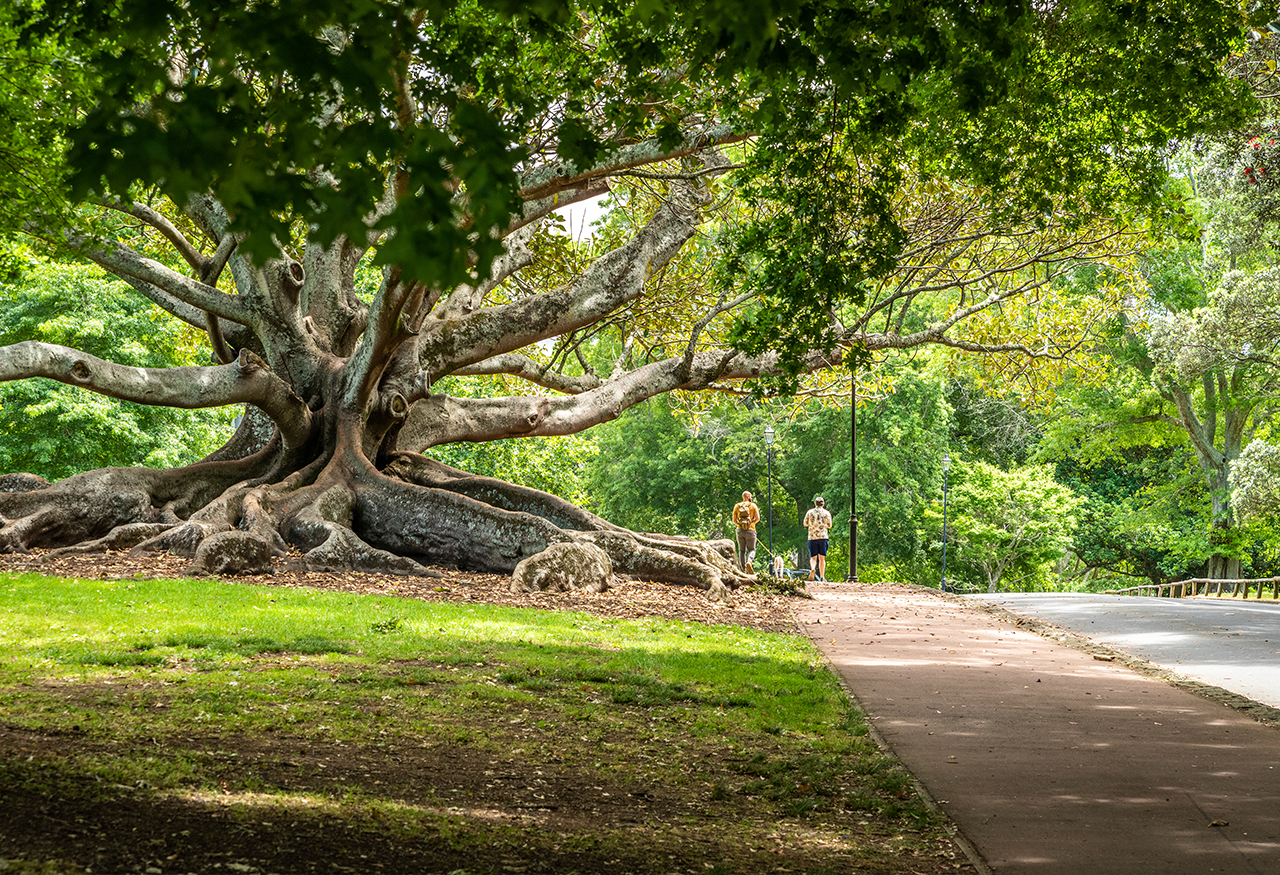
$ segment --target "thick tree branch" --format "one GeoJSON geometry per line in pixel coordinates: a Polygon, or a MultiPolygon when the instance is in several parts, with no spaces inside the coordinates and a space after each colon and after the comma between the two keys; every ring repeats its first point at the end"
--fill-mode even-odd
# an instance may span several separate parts
{"type": "Polygon", "coordinates": [[[240,300],[198,280],[184,276],[159,263],[122,246],[103,245],[103,242],[81,238],[69,240],[70,244],[83,255],[117,276],[134,279],[152,285],[185,303],[225,319],[245,325],[253,325],[251,312],[240,300]]]}
{"type": "Polygon", "coordinates": [[[512,232],[543,218],[560,209],[607,194],[611,190],[607,178],[591,179],[579,187],[557,192],[541,199],[526,201],[522,216],[514,220],[508,232],[512,232]]]}
{"type": "MultiPolygon", "coordinates": [[[[690,360],[682,355],[641,366],[590,390],[569,396],[522,396],[491,398],[460,398],[434,394],[415,405],[401,434],[399,448],[416,451],[451,441],[481,441],[512,437],[557,436],[573,434],[620,416],[625,410],[649,398],[677,389],[701,390],[720,380],[740,380],[759,376],[776,368],[777,354],[750,357],[721,349],[699,352],[690,360]]],[[[839,353],[829,358],[815,352],[807,363],[809,370],[840,363],[839,353]]]]}
{"type": "Polygon", "coordinates": [[[522,226],[508,234],[504,241],[504,253],[494,260],[488,278],[477,286],[463,285],[447,296],[436,306],[434,317],[438,320],[448,320],[463,316],[480,308],[486,296],[498,285],[534,262],[534,255],[529,245],[537,229],[536,223],[522,226]]]}
{"type": "Polygon", "coordinates": [[[1169,393],[1177,408],[1180,423],[1188,435],[1194,449],[1199,457],[1209,463],[1210,468],[1220,466],[1223,459],[1222,453],[1214,446],[1211,432],[1196,414],[1193,400],[1188,392],[1180,386],[1170,384],[1169,393]]]}
{"type": "Polygon", "coordinates": [[[164,368],[154,369],[121,366],[71,348],[31,341],[0,348],[0,381],[44,377],[111,397],[142,404],[197,409],[247,403],[261,408],[278,426],[287,446],[300,446],[310,435],[311,413],[285,382],[272,373],[257,356],[242,350],[237,362],[221,366],[164,368]]]}
{"type": "Polygon", "coordinates": [[[705,198],[695,183],[679,183],[651,220],[631,241],[597,260],[575,281],[548,292],[503,305],[485,309],[445,322],[430,319],[419,344],[422,368],[435,377],[467,365],[590,325],[643,292],[650,275],[673,257],[696,230],[698,212],[705,198]]]}
{"type": "Polygon", "coordinates": [[[507,375],[516,376],[542,387],[567,394],[577,394],[597,388],[602,384],[601,378],[593,374],[574,376],[562,374],[541,366],[525,355],[514,353],[507,353],[452,371],[453,376],[507,375]]]}
{"type": "Polygon", "coordinates": [[[138,203],[126,203],[116,197],[103,203],[108,207],[135,217],[159,231],[174,247],[185,261],[201,275],[205,272],[205,265],[208,260],[190,240],[166,217],[147,205],[138,203]]]}
{"type": "Polygon", "coordinates": [[[607,158],[588,168],[580,168],[573,162],[559,162],[530,171],[521,177],[519,194],[526,201],[534,201],[549,197],[557,193],[581,188],[590,181],[661,161],[686,157],[713,146],[740,142],[751,137],[729,125],[714,125],[701,130],[689,130],[683,141],[672,149],[664,149],[656,139],[622,147],[607,158]]]}

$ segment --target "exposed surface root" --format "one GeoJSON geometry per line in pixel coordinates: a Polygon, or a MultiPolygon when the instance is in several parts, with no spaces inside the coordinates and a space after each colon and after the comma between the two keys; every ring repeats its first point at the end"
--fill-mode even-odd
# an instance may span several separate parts
{"type": "Polygon", "coordinates": [[[516,567],[512,575],[512,590],[518,592],[566,592],[579,591],[599,593],[607,590],[613,574],[613,564],[608,554],[598,546],[588,543],[567,542],[551,545],[540,553],[522,560],[516,567]]]}
{"type": "Polygon", "coordinates": [[[167,552],[186,557],[194,557],[201,543],[208,538],[219,533],[232,530],[232,526],[225,522],[204,522],[192,520],[167,530],[156,536],[141,542],[133,548],[135,555],[156,552],[167,552]]]}
{"type": "Polygon", "coordinates": [[[558,496],[533,488],[472,474],[417,454],[398,453],[383,471],[386,475],[411,483],[456,493],[503,510],[534,515],[546,520],[558,528],[573,531],[626,531],[600,517],[582,509],[558,496]]]}
{"type": "Polygon", "coordinates": [[[332,570],[339,569],[377,573],[384,573],[431,577],[441,577],[440,573],[427,568],[415,560],[373,547],[362,540],[351,530],[329,524],[329,537],[324,542],[306,553],[305,557],[308,567],[317,570],[332,570]]]}
{"type": "Polygon", "coordinates": [[[376,474],[361,479],[355,490],[354,520],[353,531],[368,543],[397,554],[470,570],[510,573],[522,558],[539,553],[550,544],[569,540],[568,534],[546,520],[527,513],[507,511],[454,492],[421,486],[376,474]]]}
{"type": "Polygon", "coordinates": [[[632,536],[613,532],[590,532],[578,534],[577,539],[583,542],[595,544],[608,554],[616,572],[641,578],[691,584],[707,591],[709,596],[720,600],[727,596],[727,590],[719,572],[714,567],[670,551],[644,545],[632,536]]]}
{"type": "Polygon", "coordinates": [[[271,485],[251,481],[229,482],[235,473],[233,463],[201,464],[181,472],[155,472],[144,469],[103,469],[50,485],[31,477],[5,478],[10,488],[31,487],[25,491],[0,492],[0,552],[22,552],[35,548],[59,548],[59,556],[129,549],[135,556],[161,552],[192,558],[192,574],[255,575],[292,546],[303,551],[307,568],[432,577],[428,564],[509,575],[520,563],[557,545],[599,548],[590,573],[544,570],[521,578],[530,586],[604,588],[615,573],[641,579],[697,586],[713,600],[728,601],[730,590],[753,581],[734,566],[732,542],[711,542],[626,531],[551,494],[457,470],[415,454],[393,456],[388,475],[354,461],[344,466],[333,462],[318,476],[271,485]],[[195,503],[199,502],[184,519],[177,513],[195,503]]]}
{"type": "Polygon", "coordinates": [[[128,550],[175,527],[170,523],[131,523],[117,527],[104,537],[52,550],[49,554],[50,558],[58,558],[65,555],[86,554],[102,552],[128,550]]]}
{"type": "Polygon", "coordinates": [[[48,488],[51,484],[43,478],[29,473],[14,473],[0,476],[0,493],[19,493],[33,491],[48,488]]]}
{"type": "Polygon", "coordinates": [[[105,536],[118,527],[131,523],[160,521],[162,514],[152,505],[150,486],[155,473],[144,469],[102,469],[72,477],[51,486],[41,486],[41,478],[9,479],[10,486],[24,482],[34,488],[24,491],[0,492],[0,553],[23,552],[31,549],[67,546],[105,536]]]}
{"type": "MultiPolygon", "coordinates": [[[[735,548],[731,541],[702,542],[687,538],[635,533],[618,527],[559,498],[539,490],[473,475],[415,454],[399,453],[385,471],[402,481],[469,498],[490,511],[509,511],[508,527],[514,529],[530,516],[554,526],[556,531],[549,534],[544,526],[534,526],[533,538],[521,539],[517,536],[506,542],[509,549],[491,564],[485,564],[480,550],[473,557],[459,556],[453,560],[460,567],[503,572],[511,570],[518,559],[514,545],[519,543],[519,552],[529,556],[563,540],[595,544],[607,552],[616,573],[654,580],[698,586],[714,600],[728,600],[730,589],[755,581],[734,565],[735,548]]],[[[458,504],[458,512],[465,516],[469,504],[458,504]]]]}
{"type": "Polygon", "coordinates": [[[318,497],[291,517],[283,527],[286,541],[305,551],[304,558],[308,568],[315,570],[342,570],[438,577],[438,572],[432,571],[413,559],[371,546],[351,529],[355,501],[353,491],[344,486],[336,485],[322,491],[318,497]]]}
{"type": "Polygon", "coordinates": [[[213,535],[202,542],[197,549],[191,567],[192,574],[233,575],[258,574],[270,570],[273,551],[271,543],[252,533],[236,530],[229,530],[213,535]]]}

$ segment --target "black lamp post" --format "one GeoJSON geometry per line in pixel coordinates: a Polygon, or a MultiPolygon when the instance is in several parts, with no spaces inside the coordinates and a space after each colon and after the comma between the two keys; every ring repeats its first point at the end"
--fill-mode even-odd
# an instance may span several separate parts
{"type": "Polygon", "coordinates": [[[857,400],[856,383],[856,370],[852,370],[851,375],[851,474],[850,539],[849,570],[847,580],[854,583],[858,583],[858,523],[856,513],[856,404],[857,400]]]}
{"type": "Polygon", "coordinates": [[[951,462],[949,454],[944,451],[944,456],[942,460],[942,468],[944,476],[944,514],[942,534],[943,545],[942,582],[941,588],[943,592],[947,591],[946,559],[947,551],[947,504],[948,482],[948,473],[951,462]]]}
{"type": "Polygon", "coordinates": [[[767,450],[768,478],[767,482],[768,504],[769,550],[771,564],[774,552],[773,547],[772,504],[772,468],[773,446],[775,432],[771,425],[766,424],[764,434],[767,450]]]}

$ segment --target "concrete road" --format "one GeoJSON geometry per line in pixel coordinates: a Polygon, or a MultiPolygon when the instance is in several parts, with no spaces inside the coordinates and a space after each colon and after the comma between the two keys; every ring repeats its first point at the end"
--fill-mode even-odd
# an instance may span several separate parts
{"type": "Polygon", "coordinates": [[[1280,707],[1280,604],[1234,600],[1157,598],[1084,594],[1004,593],[975,595],[968,598],[988,601],[1023,615],[1046,621],[1190,677],[1240,694],[1273,707],[1280,707]]]}

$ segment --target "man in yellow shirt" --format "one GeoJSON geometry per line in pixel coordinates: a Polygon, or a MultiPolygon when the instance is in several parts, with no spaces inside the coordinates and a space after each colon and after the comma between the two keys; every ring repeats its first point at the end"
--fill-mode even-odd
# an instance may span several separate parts
{"type": "Polygon", "coordinates": [[[755,527],[760,518],[759,508],[752,500],[752,494],[745,490],[742,494],[742,502],[734,506],[732,515],[737,531],[737,540],[740,566],[749,574],[754,574],[753,563],[755,557],[757,538],[755,527]]]}

